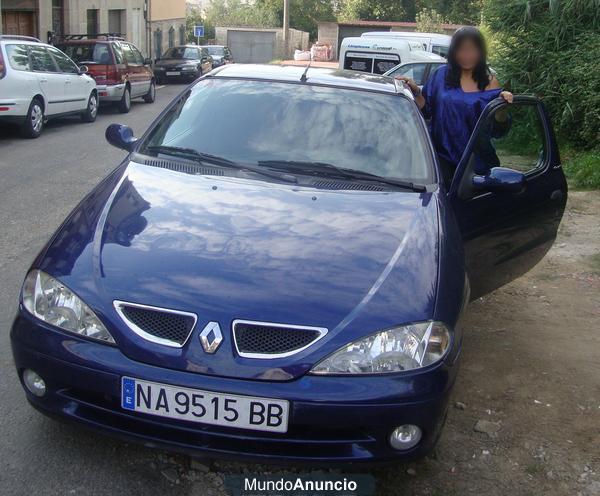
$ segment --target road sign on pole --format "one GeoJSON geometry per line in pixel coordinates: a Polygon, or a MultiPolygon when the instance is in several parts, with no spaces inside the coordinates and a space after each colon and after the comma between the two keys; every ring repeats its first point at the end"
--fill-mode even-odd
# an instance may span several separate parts
{"type": "Polygon", "coordinates": [[[194,35],[197,39],[197,43],[198,45],[200,44],[199,39],[203,37],[204,37],[204,26],[200,25],[196,25],[195,27],[194,25],[194,35]]]}

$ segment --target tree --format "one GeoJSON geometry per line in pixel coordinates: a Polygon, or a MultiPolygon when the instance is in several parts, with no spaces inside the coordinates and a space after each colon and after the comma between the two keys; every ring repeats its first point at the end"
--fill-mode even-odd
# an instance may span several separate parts
{"type": "Polygon", "coordinates": [[[597,68],[597,61],[600,57],[600,11],[595,0],[534,0],[527,2],[507,2],[503,0],[484,0],[483,20],[492,36],[491,64],[498,72],[500,80],[507,82],[514,93],[530,93],[542,97],[551,114],[555,127],[565,140],[586,148],[600,147],[600,72],[597,68]]]}
{"type": "Polygon", "coordinates": [[[342,5],[340,16],[342,20],[367,20],[390,21],[401,21],[405,19],[406,13],[400,0],[346,0],[342,5]]]}
{"type": "Polygon", "coordinates": [[[421,32],[432,33],[443,33],[444,31],[441,25],[445,22],[442,16],[438,12],[433,9],[425,8],[416,14],[417,31],[421,32]]]}
{"type": "MultiPolygon", "coordinates": [[[[299,30],[309,32],[310,36],[313,40],[317,38],[317,24],[321,21],[336,21],[333,3],[329,0],[290,0],[290,27],[299,30]]],[[[266,10],[273,12],[278,21],[278,26],[283,25],[283,0],[257,0],[256,6],[260,6],[266,10]]]]}
{"type": "Polygon", "coordinates": [[[239,0],[212,0],[210,5],[207,9],[205,15],[207,22],[214,26],[258,27],[268,28],[269,27],[280,27],[281,24],[277,17],[276,13],[271,6],[260,3],[253,5],[243,3],[239,0]]]}
{"type": "Polygon", "coordinates": [[[204,26],[205,37],[200,38],[200,43],[206,43],[210,39],[214,39],[215,35],[214,29],[214,25],[209,24],[202,14],[200,10],[194,7],[186,16],[186,38],[188,42],[196,42],[197,39],[194,35],[194,26],[199,25],[204,26]]]}

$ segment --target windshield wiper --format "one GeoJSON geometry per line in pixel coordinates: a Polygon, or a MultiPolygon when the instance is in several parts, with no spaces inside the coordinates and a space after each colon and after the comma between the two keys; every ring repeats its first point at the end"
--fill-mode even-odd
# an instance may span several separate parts
{"type": "Polygon", "coordinates": [[[382,176],[354,169],[340,167],[329,163],[322,162],[275,160],[264,160],[258,162],[258,166],[281,169],[291,172],[299,172],[307,174],[317,175],[347,179],[353,179],[371,181],[387,184],[418,192],[424,192],[427,190],[425,185],[382,176]]]}
{"type": "Polygon", "coordinates": [[[207,163],[218,166],[234,168],[241,170],[245,170],[257,173],[269,177],[289,182],[297,182],[296,179],[288,174],[270,173],[261,168],[239,163],[223,157],[199,151],[195,149],[182,147],[163,145],[152,145],[145,148],[150,152],[157,153],[184,158],[202,163],[207,163]]]}

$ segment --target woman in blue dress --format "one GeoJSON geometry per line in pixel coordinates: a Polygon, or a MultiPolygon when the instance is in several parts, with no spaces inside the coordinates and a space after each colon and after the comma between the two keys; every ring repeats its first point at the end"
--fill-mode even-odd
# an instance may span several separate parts
{"type": "MultiPolygon", "coordinates": [[[[456,31],[452,38],[447,58],[447,64],[439,68],[429,79],[421,91],[416,83],[412,79],[401,76],[397,78],[406,81],[415,97],[415,101],[429,122],[431,136],[438,156],[446,184],[450,182],[480,115],[487,104],[499,96],[512,104],[513,96],[510,92],[502,90],[497,79],[490,71],[487,64],[487,53],[485,39],[476,27],[463,27],[456,31]]],[[[502,119],[502,114],[496,117],[502,119]]]]}

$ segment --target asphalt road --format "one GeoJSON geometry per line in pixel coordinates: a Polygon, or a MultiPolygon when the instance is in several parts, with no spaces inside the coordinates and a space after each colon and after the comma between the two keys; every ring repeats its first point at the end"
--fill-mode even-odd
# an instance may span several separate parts
{"type": "Polygon", "coordinates": [[[14,369],[8,335],[23,277],[32,260],[61,222],[83,196],[123,159],[125,153],[109,145],[104,138],[105,127],[116,121],[131,126],[137,135],[141,135],[164,107],[185,86],[173,85],[159,89],[154,105],[135,100],[130,114],[123,115],[110,108],[102,109],[95,123],[85,125],[76,116],[49,122],[41,137],[35,140],[23,140],[12,127],[0,126],[0,299],[0,495],[12,495],[113,494],[179,494],[179,487],[170,485],[155,463],[156,452],[141,447],[126,445],[69,425],[64,425],[46,418],[32,409],[26,401],[14,369]]]}

